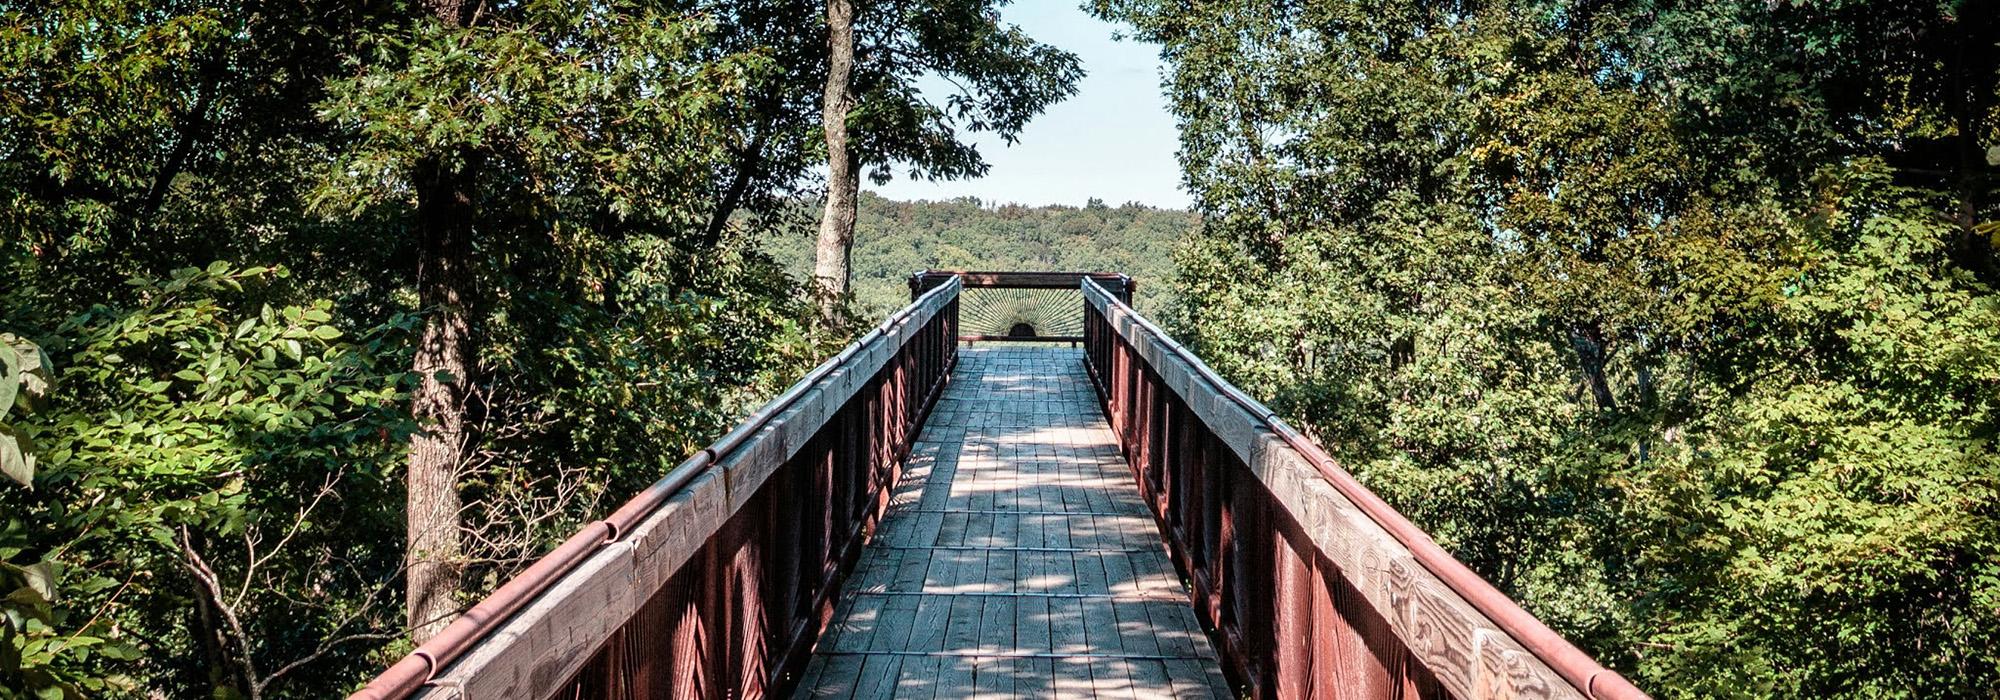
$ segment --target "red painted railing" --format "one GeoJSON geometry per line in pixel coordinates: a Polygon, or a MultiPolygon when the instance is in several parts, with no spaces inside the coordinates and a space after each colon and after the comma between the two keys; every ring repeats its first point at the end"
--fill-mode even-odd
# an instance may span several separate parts
{"type": "Polygon", "coordinates": [[[1131,309],[1119,295],[1084,279],[1086,362],[1144,497],[1155,514],[1176,565],[1189,577],[1197,615],[1214,638],[1232,681],[1252,698],[1550,697],[1645,698],[1642,692],[1571,645],[1459,562],[1341,468],[1325,453],[1131,309]]]}
{"type": "Polygon", "coordinates": [[[702,451],[606,519],[584,529],[366,686],[354,698],[548,698],[759,697],[786,690],[832,609],[839,586],[884,511],[904,458],[957,361],[959,282],[947,279],[817,369],[715,444],[702,451]]]}

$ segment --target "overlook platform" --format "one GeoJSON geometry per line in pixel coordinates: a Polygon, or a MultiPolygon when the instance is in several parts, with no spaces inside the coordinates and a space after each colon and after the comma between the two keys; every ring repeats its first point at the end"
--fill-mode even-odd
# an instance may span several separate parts
{"type": "Polygon", "coordinates": [[[1052,347],[962,348],[953,378],[912,449],[881,526],[847,584],[796,693],[799,698],[1113,697],[1124,698],[1231,698],[1214,650],[1196,622],[1190,602],[1099,406],[1078,350],[1052,347]]]}

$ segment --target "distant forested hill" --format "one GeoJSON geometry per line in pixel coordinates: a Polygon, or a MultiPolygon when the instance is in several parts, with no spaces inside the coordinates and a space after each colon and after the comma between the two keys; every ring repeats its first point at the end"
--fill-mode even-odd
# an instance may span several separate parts
{"type": "MultiPolygon", "coordinates": [[[[947,201],[900,202],[865,193],[861,203],[853,268],[857,306],[865,317],[879,317],[907,302],[906,278],[915,271],[931,268],[1013,270],[1094,270],[1124,272],[1140,280],[1140,305],[1149,308],[1163,308],[1174,265],[1172,255],[1176,242],[1197,224],[1196,214],[1130,203],[1113,208],[1093,199],[1086,207],[1001,205],[992,207],[970,197],[947,201]]],[[[810,278],[813,254],[811,237],[792,231],[767,238],[767,248],[799,279],[810,278]]]]}

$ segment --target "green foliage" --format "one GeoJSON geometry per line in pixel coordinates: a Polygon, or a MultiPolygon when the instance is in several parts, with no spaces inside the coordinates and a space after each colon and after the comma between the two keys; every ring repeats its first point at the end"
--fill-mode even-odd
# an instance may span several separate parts
{"type": "MultiPolygon", "coordinates": [[[[64,323],[45,339],[51,354],[64,358],[57,392],[24,429],[45,459],[33,492],[14,490],[0,496],[10,517],[0,545],[11,569],[38,572],[39,596],[8,599],[31,604],[14,611],[9,687],[72,697],[92,697],[139,689],[129,664],[143,655],[164,660],[193,653],[221,622],[190,611],[213,605],[184,569],[183,548],[198,548],[225,581],[252,645],[280,646],[355,632],[331,626],[331,614],[355,603],[331,598],[334,591],[378,586],[395,572],[395,554],[366,552],[355,536],[392,525],[369,513],[390,495],[370,468],[396,452],[408,418],[402,409],[401,328],[396,323],[352,335],[333,325],[329,302],[274,307],[257,301],[261,287],[286,276],[284,268],[235,268],[219,263],[205,269],[185,268],[162,280],[134,279],[130,285],[143,301],[133,306],[96,306],[64,323]],[[297,598],[246,595],[252,589],[301,591],[297,598]],[[321,567],[329,559],[347,562],[345,570],[321,567]]],[[[181,681],[179,694],[205,692],[181,681]]]]}
{"type": "MultiPolygon", "coordinates": [[[[464,28],[436,21],[423,3],[145,2],[69,0],[0,8],[0,278],[0,538],[0,697],[322,697],[348,691],[403,650],[402,529],[414,339],[425,319],[416,279],[421,179],[439,170],[472,173],[465,209],[472,238],[462,294],[471,337],[468,455],[463,470],[466,601],[477,597],[601,511],[660,476],[845,340],[820,328],[800,286],[759,244],[808,233],[809,219],[791,215],[796,195],[814,189],[825,45],[818,3],[787,0],[712,2],[488,2],[464,28]]],[[[869,162],[904,164],[928,174],[967,174],[982,167],[955,127],[1009,134],[1075,83],[1075,58],[1033,41],[989,14],[990,1],[873,6],[863,15],[869,162]],[[938,107],[906,88],[931,70],[958,77],[969,91],[938,107]]]]}
{"type": "Polygon", "coordinates": [[[8,333],[0,333],[0,473],[26,487],[32,487],[35,471],[35,449],[31,443],[5,420],[10,413],[24,413],[34,410],[47,396],[54,380],[47,358],[36,344],[8,333]]]}
{"type": "Polygon", "coordinates": [[[1345,464],[1462,559],[1593,654],[1662,696],[1960,696],[2000,682],[2000,492],[1995,383],[2000,334],[1990,223],[1997,216],[1986,149],[1995,141],[1995,16],[1965,5],[1730,2],[1668,7],[1652,3],[1136,3],[1096,3],[1165,47],[1171,100],[1184,125],[1181,153],[1205,228],[1179,250],[1184,336],[1216,367],[1303,424],[1345,464]]]}
{"type": "MultiPolygon", "coordinates": [[[[879,184],[889,180],[893,163],[910,165],[910,177],[952,179],[985,174],[987,166],[975,145],[959,141],[957,131],[994,133],[1011,143],[1030,118],[1072,94],[1084,73],[1076,55],[1036,41],[1019,28],[998,22],[999,3],[992,0],[924,0],[910,3],[859,3],[856,24],[858,50],[854,86],[858,105],[849,118],[863,162],[874,166],[870,176],[879,184]],[[927,100],[916,81],[923,76],[942,76],[958,88],[939,105],[927,100]]],[[[824,15],[823,6],[814,2],[806,12],[824,15]]]]}
{"type": "MultiPolygon", "coordinates": [[[[1130,203],[1117,207],[1028,206],[1013,204],[989,206],[971,197],[941,202],[896,202],[865,192],[860,202],[853,262],[855,304],[866,317],[883,317],[909,302],[907,276],[924,269],[1089,271],[1124,272],[1139,281],[1139,306],[1150,313],[1172,307],[1173,252],[1176,241],[1195,228],[1199,220],[1189,213],[1130,203]]],[[[763,245],[801,279],[810,274],[813,254],[810,236],[768,236],[763,245]]]]}
{"type": "MultiPolygon", "coordinates": [[[[405,31],[376,34],[348,63],[354,77],[330,81],[319,114],[357,139],[334,165],[318,201],[332,211],[349,211],[405,196],[417,162],[434,153],[474,154],[506,160],[491,198],[517,216],[560,220],[594,216],[668,222],[691,213],[677,201],[705,188],[706,167],[723,157],[717,106],[766,68],[756,53],[731,54],[705,63],[690,56],[714,27],[702,19],[661,14],[629,2],[591,8],[563,2],[530,2],[469,32],[418,19],[405,31]]],[[[561,229],[558,236],[581,235],[561,229]]]]}

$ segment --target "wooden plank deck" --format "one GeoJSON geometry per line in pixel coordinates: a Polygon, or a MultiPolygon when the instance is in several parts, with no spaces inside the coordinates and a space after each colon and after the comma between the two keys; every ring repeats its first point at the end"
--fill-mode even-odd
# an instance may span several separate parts
{"type": "Polygon", "coordinates": [[[1210,641],[1203,635],[1096,400],[1078,350],[1047,347],[963,348],[952,383],[935,408],[910,458],[883,524],[848,583],[799,685],[799,698],[991,698],[1007,697],[1230,698],[1210,641]]]}

